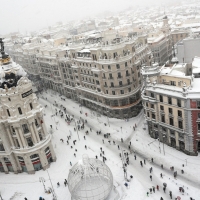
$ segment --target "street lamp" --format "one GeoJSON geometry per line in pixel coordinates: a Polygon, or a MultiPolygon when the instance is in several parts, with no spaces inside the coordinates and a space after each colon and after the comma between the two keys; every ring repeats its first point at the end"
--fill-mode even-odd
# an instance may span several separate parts
{"type": "Polygon", "coordinates": [[[49,179],[51,184],[52,190],[53,200],[57,200],[57,198],[53,187],[49,173],[47,169],[46,170],[48,174],[49,179]]]}
{"type": "Polygon", "coordinates": [[[163,138],[163,150],[165,156],[164,144],[164,141],[166,136],[164,133],[163,138]]]}
{"type": "Polygon", "coordinates": [[[46,193],[47,190],[46,190],[44,182],[45,182],[45,179],[43,177],[39,177],[39,181],[43,183],[43,185],[45,193],[46,193]]]}
{"type": "Polygon", "coordinates": [[[76,131],[77,131],[77,135],[79,140],[80,140],[78,132],[78,130],[75,119],[74,119],[76,131]]]}

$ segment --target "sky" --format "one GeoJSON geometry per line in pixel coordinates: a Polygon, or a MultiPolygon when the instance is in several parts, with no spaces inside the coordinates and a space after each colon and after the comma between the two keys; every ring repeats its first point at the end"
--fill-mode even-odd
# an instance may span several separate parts
{"type": "MultiPolygon", "coordinates": [[[[23,33],[33,31],[37,31],[43,28],[53,25],[58,21],[67,22],[73,20],[79,20],[83,18],[88,17],[93,18],[95,15],[109,11],[112,12],[117,12],[128,8],[131,6],[151,6],[156,5],[163,6],[167,4],[165,3],[174,2],[171,0],[142,0],[138,1],[132,0],[73,0],[5,0],[0,0],[0,11],[1,15],[0,20],[0,35],[18,31],[23,33]]],[[[182,1],[178,0],[176,1],[182,1]]]]}

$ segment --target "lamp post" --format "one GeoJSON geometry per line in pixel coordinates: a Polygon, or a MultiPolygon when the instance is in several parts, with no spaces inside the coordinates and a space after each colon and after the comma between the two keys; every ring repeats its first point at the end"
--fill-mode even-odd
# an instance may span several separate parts
{"type": "Polygon", "coordinates": [[[185,159],[186,163],[186,167],[187,165],[187,159],[189,158],[185,159]]]}
{"type": "Polygon", "coordinates": [[[39,177],[39,181],[43,183],[43,185],[45,193],[46,193],[47,190],[46,190],[44,182],[45,182],[45,179],[43,177],[39,177]]]}
{"type": "Polygon", "coordinates": [[[163,138],[163,152],[165,156],[164,144],[164,141],[166,136],[164,133],[163,138]]]}
{"type": "Polygon", "coordinates": [[[77,131],[77,135],[79,140],[80,140],[78,132],[78,130],[75,119],[74,119],[76,131],[77,131]]]}
{"type": "Polygon", "coordinates": [[[52,190],[53,200],[57,200],[57,198],[53,187],[49,173],[47,169],[46,170],[48,174],[49,179],[51,184],[52,190]]]}

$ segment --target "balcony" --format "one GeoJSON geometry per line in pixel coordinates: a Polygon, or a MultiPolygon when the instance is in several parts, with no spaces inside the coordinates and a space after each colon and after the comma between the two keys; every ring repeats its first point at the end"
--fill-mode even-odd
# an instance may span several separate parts
{"type": "Polygon", "coordinates": [[[124,77],[122,76],[118,76],[117,79],[122,79],[124,77]]]}

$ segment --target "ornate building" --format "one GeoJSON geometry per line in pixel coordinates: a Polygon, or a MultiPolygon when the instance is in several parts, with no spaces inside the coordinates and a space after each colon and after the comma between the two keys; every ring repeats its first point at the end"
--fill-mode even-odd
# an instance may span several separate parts
{"type": "Polygon", "coordinates": [[[26,73],[21,66],[11,61],[9,56],[5,54],[2,40],[0,40],[1,46],[0,69],[0,171],[7,173],[12,172],[16,173],[23,172],[33,173],[38,170],[47,168],[52,161],[56,161],[56,157],[51,142],[51,136],[47,132],[42,112],[43,108],[38,104],[36,95],[32,91],[32,82],[26,77],[26,73]]]}

